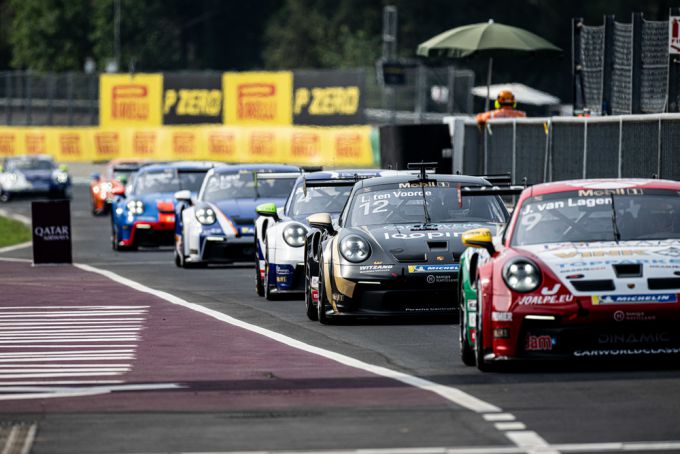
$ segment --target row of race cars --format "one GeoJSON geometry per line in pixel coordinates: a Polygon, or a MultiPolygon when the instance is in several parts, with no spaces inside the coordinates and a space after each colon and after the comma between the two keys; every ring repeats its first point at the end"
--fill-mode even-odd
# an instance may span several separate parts
{"type": "MultiPolygon", "coordinates": [[[[461,361],[485,370],[512,359],[662,357],[680,354],[680,333],[674,327],[680,314],[680,182],[637,179],[576,180],[523,187],[504,186],[492,178],[434,174],[429,164],[419,163],[408,171],[366,169],[305,172],[296,167],[269,165],[218,165],[211,163],[186,162],[143,165],[128,179],[127,188],[110,197],[114,250],[161,243],[173,244],[176,265],[188,267],[256,258],[256,292],[270,300],[282,294],[304,294],[307,317],[325,324],[349,318],[392,316],[459,317],[461,361]],[[511,195],[516,201],[511,215],[505,205],[511,195]]],[[[93,211],[104,209],[96,206],[93,188],[93,211]]],[[[114,177],[118,167],[113,165],[109,173],[114,177]]]]}

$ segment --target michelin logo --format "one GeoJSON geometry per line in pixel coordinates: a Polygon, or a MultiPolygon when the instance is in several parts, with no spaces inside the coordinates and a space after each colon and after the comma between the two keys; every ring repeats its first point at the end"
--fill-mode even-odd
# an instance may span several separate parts
{"type": "Polygon", "coordinates": [[[409,273],[432,273],[453,272],[457,272],[459,269],[459,264],[436,264],[434,265],[409,265],[408,267],[409,273]]]}
{"type": "Polygon", "coordinates": [[[677,294],[649,294],[647,295],[617,295],[595,296],[592,297],[592,301],[593,305],[616,304],[634,304],[641,303],[639,304],[650,303],[673,303],[677,302],[677,294]]]}

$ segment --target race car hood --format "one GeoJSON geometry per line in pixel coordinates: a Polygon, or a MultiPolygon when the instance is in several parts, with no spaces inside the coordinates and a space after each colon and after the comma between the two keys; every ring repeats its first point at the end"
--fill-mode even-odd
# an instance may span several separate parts
{"type": "Polygon", "coordinates": [[[546,244],[516,247],[518,253],[525,251],[539,259],[555,276],[568,289],[575,295],[593,295],[593,303],[597,304],[597,298],[607,298],[607,301],[620,297],[620,302],[637,302],[625,299],[643,295],[673,295],[657,299],[671,298],[675,301],[680,289],[680,240],[649,240],[645,241],[598,242],[546,244]]]}
{"type": "Polygon", "coordinates": [[[34,182],[32,181],[51,180],[54,170],[50,169],[51,170],[46,170],[40,169],[42,170],[30,170],[14,171],[17,173],[23,174],[27,181],[34,182]]]}
{"type": "Polygon", "coordinates": [[[258,198],[254,199],[234,199],[218,201],[213,203],[222,213],[235,222],[239,224],[254,225],[254,220],[257,216],[256,207],[261,204],[268,203],[273,203],[279,206],[283,205],[285,203],[285,199],[277,198],[258,198]]]}
{"type": "Polygon", "coordinates": [[[466,231],[479,228],[490,228],[495,235],[501,224],[483,223],[443,223],[441,224],[429,224],[425,227],[421,224],[401,224],[364,226],[347,229],[347,235],[351,232],[370,239],[374,258],[378,251],[382,251],[385,260],[400,262],[427,262],[433,260],[450,262],[452,259],[457,262],[465,248],[461,240],[461,235],[466,231]]]}

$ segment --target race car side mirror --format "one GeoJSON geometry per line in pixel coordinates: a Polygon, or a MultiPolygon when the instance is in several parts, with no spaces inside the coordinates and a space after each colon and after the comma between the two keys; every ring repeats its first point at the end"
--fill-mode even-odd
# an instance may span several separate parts
{"type": "Polygon", "coordinates": [[[464,232],[461,239],[463,244],[468,247],[479,248],[485,248],[490,256],[496,253],[492,240],[492,235],[490,229],[486,228],[482,228],[464,232]]]}
{"type": "Polygon", "coordinates": [[[307,219],[310,226],[323,230],[325,230],[332,233],[334,229],[333,230],[332,220],[330,214],[326,213],[317,213],[308,217],[307,219]]]}
{"type": "Polygon", "coordinates": [[[191,204],[192,200],[192,196],[191,191],[187,190],[182,190],[175,193],[174,197],[177,201],[184,202],[191,204]]]}
{"type": "Polygon", "coordinates": [[[90,176],[93,181],[95,182],[99,182],[101,177],[99,173],[92,173],[90,176]]]}
{"type": "Polygon", "coordinates": [[[280,219],[276,205],[273,203],[267,203],[256,206],[256,214],[267,217],[272,217],[277,223],[280,219]]]}

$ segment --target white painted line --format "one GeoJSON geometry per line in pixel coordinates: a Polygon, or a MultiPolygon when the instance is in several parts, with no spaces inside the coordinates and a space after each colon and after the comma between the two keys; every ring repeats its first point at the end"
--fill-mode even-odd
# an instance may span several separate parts
{"type": "Polygon", "coordinates": [[[0,248],[0,254],[22,249],[27,248],[32,246],[32,242],[28,241],[30,242],[25,242],[10,246],[8,246],[0,248]]]}
{"type": "Polygon", "coordinates": [[[0,359],[0,367],[1,367],[7,364],[16,363],[34,363],[53,362],[62,361],[66,362],[100,360],[98,361],[121,360],[134,360],[136,356],[130,355],[113,355],[109,356],[82,356],[44,357],[18,358],[6,359],[0,359]]]}
{"type": "Polygon", "coordinates": [[[14,349],[19,348],[58,348],[70,348],[74,347],[81,348],[89,348],[87,347],[98,348],[135,348],[138,346],[135,344],[122,344],[100,345],[102,344],[84,345],[80,344],[76,346],[67,343],[62,345],[36,345],[32,344],[28,345],[12,345],[4,348],[10,348],[14,349]]]}
{"type": "Polygon", "coordinates": [[[9,262],[29,263],[32,263],[32,260],[28,259],[13,258],[5,257],[0,257],[0,261],[9,262]]]}
{"type": "Polygon", "coordinates": [[[554,449],[541,437],[537,433],[532,431],[521,430],[519,431],[509,431],[505,433],[506,437],[518,446],[525,449],[528,454],[540,453],[543,454],[559,454],[559,450],[554,449]]]}
{"type": "Polygon", "coordinates": [[[493,422],[506,421],[513,421],[516,419],[515,416],[509,413],[493,413],[491,414],[487,414],[483,415],[484,420],[487,421],[493,422]]]}
{"type": "Polygon", "coordinates": [[[48,333],[57,334],[80,333],[86,334],[87,333],[117,333],[124,334],[130,332],[140,331],[143,327],[112,328],[80,328],[58,327],[59,328],[45,329],[23,329],[19,330],[15,328],[11,330],[4,330],[0,329],[0,334],[5,335],[40,334],[50,334],[48,333]]]}
{"type": "Polygon", "coordinates": [[[29,429],[24,440],[23,446],[19,454],[29,454],[33,445],[37,430],[37,424],[32,424],[29,429]]]}
{"type": "Polygon", "coordinates": [[[23,389],[29,390],[29,392],[24,394],[16,394],[0,395],[0,400],[8,400],[46,398],[87,396],[111,393],[112,392],[147,391],[174,389],[180,389],[185,387],[175,383],[153,383],[151,384],[113,385],[109,386],[92,386],[81,388],[66,388],[62,387],[54,388],[48,388],[42,387],[38,388],[16,387],[19,392],[23,389]]]}
{"type": "Polygon", "coordinates": [[[0,357],[26,356],[29,355],[62,355],[83,354],[96,353],[94,354],[111,353],[134,353],[135,349],[107,349],[105,350],[71,350],[60,352],[51,351],[37,352],[22,352],[0,353],[0,357]]]}
{"type": "Polygon", "coordinates": [[[103,316],[109,316],[115,320],[115,316],[126,315],[144,315],[144,312],[136,311],[102,312],[104,311],[94,312],[87,312],[65,312],[43,313],[36,312],[32,313],[28,313],[4,314],[0,315],[0,319],[4,320],[18,318],[33,318],[35,319],[50,318],[86,317],[103,316]]]}
{"type": "Polygon", "coordinates": [[[125,382],[122,380],[55,380],[57,381],[49,380],[38,380],[34,381],[0,382],[0,393],[4,386],[8,386],[43,385],[82,385],[105,384],[119,384],[125,382]]]}
{"type": "Polygon", "coordinates": [[[123,321],[130,321],[143,322],[146,320],[143,318],[94,318],[90,319],[74,318],[72,319],[70,318],[58,320],[45,320],[39,319],[32,317],[22,317],[22,319],[16,320],[5,320],[2,322],[29,322],[38,323],[69,322],[83,322],[104,321],[109,323],[123,321]]]}
{"type": "Polygon", "coordinates": [[[63,308],[68,309],[123,309],[145,309],[151,307],[147,305],[145,306],[126,306],[110,305],[106,305],[72,306],[56,306],[48,305],[46,306],[5,306],[0,308],[0,311],[4,310],[21,309],[59,309],[63,308]]]}
{"type": "Polygon", "coordinates": [[[111,320],[107,321],[87,322],[89,321],[68,322],[45,320],[44,321],[22,322],[17,322],[13,321],[9,322],[0,322],[0,328],[23,326],[28,327],[70,327],[68,326],[77,327],[89,327],[93,328],[108,327],[143,326],[142,322],[130,321],[120,321],[122,322],[111,320]]]}
{"type": "Polygon", "coordinates": [[[38,310],[34,311],[16,310],[0,312],[0,317],[23,315],[28,315],[38,317],[42,317],[55,314],[65,316],[69,316],[73,315],[80,316],[84,315],[88,316],[103,315],[111,316],[118,315],[144,315],[149,311],[145,309],[124,310],[120,309],[100,310],[95,309],[75,310],[68,310],[52,311],[38,310]]]}
{"type": "Polygon", "coordinates": [[[3,375],[1,379],[36,378],[63,377],[95,376],[100,376],[121,375],[120,373],[98,372],[76,373],[64,373],[60,372],[58,373],[31,373],[11,375],[3,375]]]}
{"type": "Polygon", "coordinates": [[[99,338],[103,336],[110,337],[130,336],[138,333],[139,329],[135,329],[134,332],[123,331],[115,332],[110,332],[98,334],[96,331],[58,331],[30,332],[26,332],[19,334],[0,332],[0,339],[10,339],[33,338],[67,338],[71,337],[78,338],[99,338]]]}
{"type": "Polygon", "coordinates": [[[31,219],[28,217],[20,214],[14,213],[11,212],[5,209],[0,209],[0,216],[15,220],[29,226],[31,225],[31,219]]]}
{"type": "Polygon", "coordinates": [[[166,292],[156,290],[106,270],[102,270],[83,264],[74,264],[77,268],[104,276],[112,280],[144,293],[151,294],[171,303],[187,308],[230,324],[264,336],[281,343],[297,349],[318,355],[345,365],[381,376],[393,379],[408,385],[432,392],[457,405],[477,413],[500,412],[501,409],[489,403],[475,397],[459,389],[443,385],[401,372],[374,365],[334,352],[313,346],[281,334],[243,321],[197,304],[191,303],[166,292]]]}
{"type": "Polygon", "coordinates": [[[114,368],[98,367],[84,367],[76,368],[73,367],[69,368],[65,367],[57,368],[21,368],[9,370],[4,370],[0,369],[0,379],[9,375],[19,373],[52,373],[57,372],[61,373],[72,372],[111,372],[115,373],[128,371],[130,367],[118,367],[114,368]]]}
{"type": "Polygon", "coordinates": [[[524,423],[514,421],[512,422],[499,422],[494,424],[494,425],[497,430],[506,431],[512,430],[515,431],[519,431],[527,429],[524,423]]]}
{"type": "Polygon", "coordinates": [[[136,337],[103,337],[99,338],[87,337],[72,338],[70,337],[48,338],[30,338],[19,340],[0,340],[0,344],[8,344],[23,343],[28,344],[34,342],[45,342],[49,343],[54,342],[64,343],[93,342],[128,341],[136,341],[140,339],[136,337]]]}
{"type": "Polygon", "coordinates": [[[15,441],[18,436],[19,431],[19,427],[17,425],[13,425],[10,430],[10,432],[6,439],[4,447],[1,454],[9,454],[13,449],[15,441]]]}
{"type": "Polygon", "coordinates": [[[14,371],[17,369],[27,370],[31,368],[38,369],[72,369],[77,370],[85,368],[90,368],[117,369],[124,368],[129,369],[131,365],[129,363],[123,364],[118,363],[108,364],[101,364],[98,363],[94,364],[22,364],[16,365],[4,364],[0,365],[0,371],[14,371]]]}

